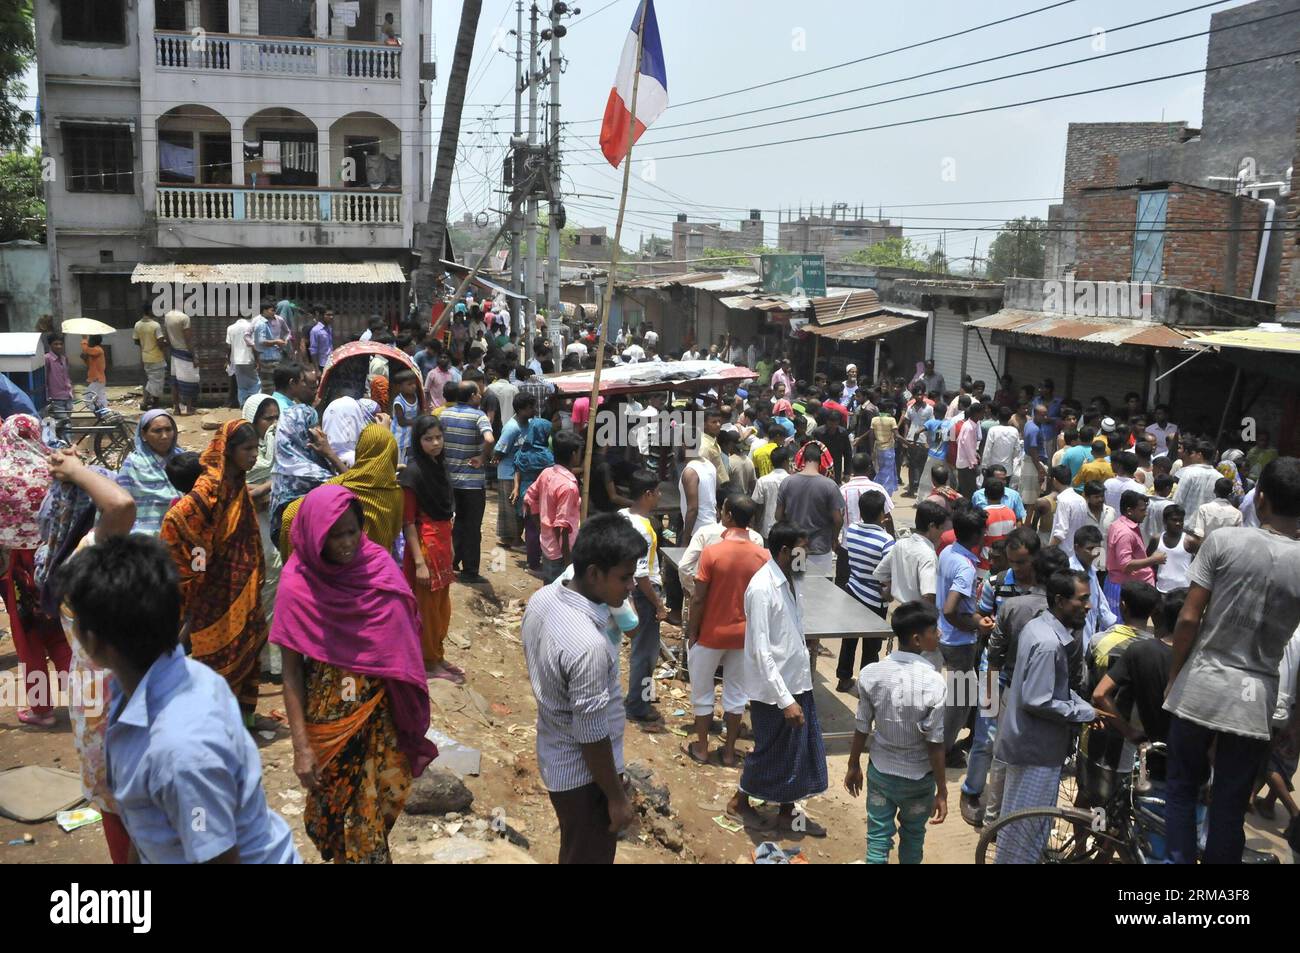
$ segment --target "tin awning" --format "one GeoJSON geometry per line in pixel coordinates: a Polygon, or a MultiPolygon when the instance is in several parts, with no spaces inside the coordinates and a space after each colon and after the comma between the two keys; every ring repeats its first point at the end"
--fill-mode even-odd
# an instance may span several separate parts
{"type": "Polygon", "coordinates": [[[880,314],[874,316],[861,318],[857,320],[842,321],[828,325],[807,324],[802,328],[805,332],[838,341],[859,341],[885,334],[917,324],[920,319],[880,314]]]}
{"type": "Polygon", "coordinates": [[[404,283],[406,279],[400,266],[394,262],[373,261],[369,262],[309,263],[286,264],[254,263],[194,264],[190,263],[137,264],[131,274],[131,283],[212,284],[298,283],[303,284],[359,284],[404,283]]]}
{"type": "Polygon", "coordinates": [[[1043,312],[1012,309],[1004,309],[991,315],[965,322],[965,327],[1047,338],[1102,344],[1143,346],[1157,348],[1179,348],[1196,335],[1192,332],[1150,321],[1068,316],[1043,312]]]}
{"type": "Polygon", "coordinates": [[[1263,325],[1253,328],[1246,328],[1208,333],[1193,339],[1190,343],[1197,346],[1271,352],[1293,356],[1300,355],[1300,328],[1286,328],[1279,325],[1263,325]]]}

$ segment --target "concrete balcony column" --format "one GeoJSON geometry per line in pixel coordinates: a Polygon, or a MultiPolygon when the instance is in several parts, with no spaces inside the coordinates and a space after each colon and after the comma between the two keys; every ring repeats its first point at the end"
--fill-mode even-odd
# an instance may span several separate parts
{"type": "MultiPolygon", "coordinates": [[[[318,170],[317,186],[321,188],[332,188],[335,183],[335,172],[330,151],[330,131],[328,123],[323,120],[317,130],[318,154],[317,158],[318,170]]],[[[321,220],[332,220],[333,216],[331,211],[329,194],[321,195],[321,220]]]]}
{"type": "Polygon", "coordinates": [[[228,20],[227,26],[229,33],[237,35],[241,33],[240,12],[240,0],[227,0],[228,20]]]}

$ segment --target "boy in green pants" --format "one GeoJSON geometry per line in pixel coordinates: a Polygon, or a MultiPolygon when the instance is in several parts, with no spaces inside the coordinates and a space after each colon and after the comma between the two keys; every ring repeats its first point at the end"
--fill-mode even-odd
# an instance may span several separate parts
{"type": "Polygon", "coordinates": [[[867,864],[887,864],[897,823],[900,835],[899,862],[921,863],[927,819],[934,824],[942,823],[947,813],[944,736],[945,679],[922,654],[939,648],[936,608],[915,600],[896,608],[891,623],[899,648],[882,661],[865,666],[859,676],[859,704],[844,786],[856,798],[863,788],[863,773],[860,762],[863,749],[871,751],[866,779],[868,825],[867,864]]]}

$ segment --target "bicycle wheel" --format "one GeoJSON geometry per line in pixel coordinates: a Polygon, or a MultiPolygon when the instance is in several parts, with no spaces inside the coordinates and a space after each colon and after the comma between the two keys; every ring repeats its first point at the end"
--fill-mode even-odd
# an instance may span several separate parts
{"type": "Polygon", "coordinates": [[[126,458],[134,450],[134,439],[125,424],[121,424],[117,429],[109,433],[96,433],[93,445],[96,459],[100,465],[110,469],[119,469],[126,458]]]}
{"type": "Polygon", "coordinates": [[[1002,851],[1004,863],[1071,864],[1136,863],[1126,843],[1107,833],[1093,830],[1093,815],[1088,812],[1059,807],[1041,807],[1017,811],[1000,818],[992,825],[984,829],[976,849],[976,864],[998,864],[998,854],[1002,851]]]}

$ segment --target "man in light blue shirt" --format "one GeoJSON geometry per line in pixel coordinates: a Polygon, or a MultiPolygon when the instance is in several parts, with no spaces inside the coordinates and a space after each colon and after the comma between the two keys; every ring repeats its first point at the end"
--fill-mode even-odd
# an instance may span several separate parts
{"type": "MultiPolygon", "coordinates": [[[[1000,465],[993,465],[984,470],[985,481],[995,478],[1003,481],[1004,486],[1002,503],[1010,508],[1015,513],[1017,520],[1023,523],[1026,516],[1026,512],[1022,497],[1017,490],[1010,486],[1006,468],[1000,465]]],[[[982,487],[971,496],[971,504],[982,509],[987,507],[986,491],[982,487]]]]}
{"type": "Polygon", "coordinates": [[[945,745],[950,754],[960,729],[966,725],[976,700],[977,681],[975,671],[978,628],[976,617],[977,566],[980,560],[975,551],[981,546],[986,523],[985,512],[972,507],[959,509],[953,515],[954,542],[939,555],[936,572],[936,605],[939,610],[940,647],[949,684],[948,704],[945,713],[945,745]]]}
{"type": "Polygon", "coordinates": [[[1084,647],[1090,650],[1096,636],[1108,630],[1119,621],[1104,595],[1096,567],[1096,562],[1102,546],[1101,532],[1096,525],[1086,524],[1076,530],[1074,541],[1074,551],[1070,558],[1071,569],[1088,573],[1090,589],[1090,605],[1083,625],[1084,647]]]}
{"type": "Polygon", "coordinates": [[[135,535],[111,538],[77,553],[60,572],[60,589],[74,620],[74,634],[93,663],[111,672],[106,747],[109,785],[136,856],[141,863],[301,863],[287,823],[267,806],[261,782],[261,760],[234,697],[221,674],[187,657],[179,644],[180,594],[174,565],[157,539],[135,535]]]}

